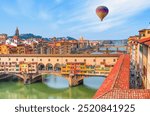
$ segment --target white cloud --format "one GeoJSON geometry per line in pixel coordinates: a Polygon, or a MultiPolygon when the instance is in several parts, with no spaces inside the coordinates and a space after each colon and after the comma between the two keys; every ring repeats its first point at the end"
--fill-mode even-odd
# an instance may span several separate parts
{"type": "Polygon", "coordinates": [[[81,32],[101,32],[109,29],[126,23],[130,17],[134,16],[139,13],[140,13],[149,8],[150,8],[150,0],[96,0],[90,1],[92,0],[87,0],[84,4],[82,9],[80,10],[76,13],[76,12],[72,14],[72,12],[68,17],[67,16],[68,20],[64,20],[58,21],[62,24],[67,24],[77,22],[79,22],[77,26],[68,29],[67,31],[77,30],[81,32]],[[96,15],[95,10],[98,5],[104,5],[108,7],[109,9],[110,10],[108,15],[103,22],[100,22],[99,18],[96,15]],[[81,26],[80,22],[82,22],[83,22],[81,26]]]}

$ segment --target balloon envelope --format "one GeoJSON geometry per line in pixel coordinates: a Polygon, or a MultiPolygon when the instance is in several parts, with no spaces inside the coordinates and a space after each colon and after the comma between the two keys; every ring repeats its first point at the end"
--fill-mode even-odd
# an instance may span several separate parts
{"type": "Polygon", "coordinates": [[[96,13],[101,20],[102,22],[103,20],[107,15],[109,13],[109,9],[105,6],[99,6],[98,8],[97,6],[96,13]]]}

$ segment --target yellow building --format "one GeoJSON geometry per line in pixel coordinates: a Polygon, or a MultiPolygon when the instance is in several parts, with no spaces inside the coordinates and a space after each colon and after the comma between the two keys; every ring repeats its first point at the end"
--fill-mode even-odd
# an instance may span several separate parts
{"type": "Polygon", "coordinates": [[[17,48],[14,46],[3,44],[1,45],[0,46],[0,54],[17,54],[17,48]]]}
{"type": "Polygon", "coordinates": [[[37,63],[35,62],[30,63],[28,62],[20,62],[19,66],[21,74],[22,73],[28,73],[26,74],[31,73],[37,73],[37,63]]]}
{"type": "Polygon", "coordinates": [[[145,38],[150,37],[150,29],[143,29],[139,31],[139,34],[140,38],[144,39],[145,38]]]}
{"type": "Polygon", "coordinates": [[[61,67],[61,74],[67,74],[65,75],[71,74],[75,74],[80,75],[81,73],[81,75],[85,74],[87,70],[86,69],[86,64],[83,62],[68,62],[65,66],[61,67]]]}
{"type": "Polygon", "coordinates": [[[61,74],[67,75],[71,74],[82,75],[97,75],[95,74],[102,75],[109,74],[109,73],[113,67],[115,65],[109,65],[103,64],[95,66],[96,65],[89,65],[84,62],[77,62],[79,63],[75,62],[70,62],[65,65],[66,66],[61,67],[61,74]]]}

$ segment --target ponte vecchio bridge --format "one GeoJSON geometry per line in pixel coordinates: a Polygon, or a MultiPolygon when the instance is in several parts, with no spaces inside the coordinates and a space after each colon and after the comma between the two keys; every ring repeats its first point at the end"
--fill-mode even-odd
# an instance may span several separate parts
{"type": "Polygon", "coordinates": [[[117,60],[120,55],[121,54],[109,54],[95,55],[83,54],[67,55],[69,54],[63,55],[48,55],[30,54],[23,54],[17,55],[19,54],[6,55],[2,55],[1,53],[0,58],[0,74],[15,75],[21,78],[25,81],[30,78],[33,79],[39,78],[39,74],[40,75],[44,73],[50,73],[56,71],[60,71],[62,66],[63,66],[70,62],[77,63],[84,63],[87,65],[95,66],[106,65],[110,64],[113,65],[117,62],[117,60]]]}

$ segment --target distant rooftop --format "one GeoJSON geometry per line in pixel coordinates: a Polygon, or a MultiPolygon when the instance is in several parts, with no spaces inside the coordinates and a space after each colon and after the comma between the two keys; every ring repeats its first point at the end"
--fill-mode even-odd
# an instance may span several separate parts
{"type": "Polygon", "coordinates": [[[149,32],[150,30],[150,29],[141,29],[143,30],[139,30],[139,32],[143,32],[148,30],[149,32]]]}

